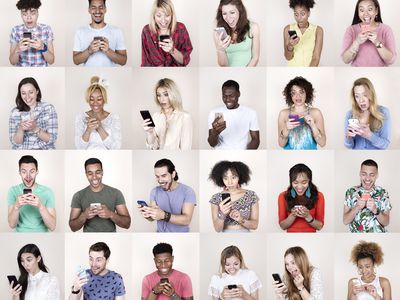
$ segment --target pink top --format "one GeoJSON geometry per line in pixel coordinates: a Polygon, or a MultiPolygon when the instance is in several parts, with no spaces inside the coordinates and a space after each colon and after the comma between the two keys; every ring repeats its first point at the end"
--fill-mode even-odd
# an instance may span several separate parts
{"type": "MultiPolygon", "coordinates": [[[[377,28],[377,39],[382,42],[385,47],[390,50],[393,55],[392,60],[387,64],[382,60],[375,45],[369,40],[360,45],[358,52],[351,64],[353,66],[386,66],[395,62],[397,55],[395,44],[395,39],[391,28],[387,24],[380,23],[377,28]]],[[[361,27],[358,23],[347,28],[343,41],[343,44],[341,56],[343,56],[344,52],[348,49],[353,42],[361,31],[361,27]]]]}
{"type": "MultiPolygon", "coordinates": [[[[175,292],[178,296],[187,298],[193,296],[191,279],[188,275],[174,269],[168,278],[169,281],[175,289],[175,292]]],[[[142,282],[142,295],[141,297],[146,299],[152,291],[153,287],[157,285],[161,278],[156,271],[145,276],[142,282]]],[[[157,300],[170,300],[171,298],[165,295],[161,294],[156,297],[157,300]]]]}

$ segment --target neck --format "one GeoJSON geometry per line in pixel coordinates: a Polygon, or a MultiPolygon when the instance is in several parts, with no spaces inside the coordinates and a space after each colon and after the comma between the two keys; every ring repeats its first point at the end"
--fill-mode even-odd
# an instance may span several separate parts
{"type": "Polygon", "coordinates": [[[309,22],[307,21],[308,22],[304,25],[299,25],[299,23],[297,23],[297,24],[300,30],[301,29],[305,29],[309,27],[309,22]]]}
{"type": "Polygon", "coordinates": [[[29,273],[33,276],[34,276],[40,272],[41,271],[39,267],[36,269],[36,270],[31,273],[29,273]]]}
{"type": "Polygon", "coordinates": [[[90,28],[91,27],[94,29],[100,29],[105,27],[106,25],[106,24],[104,21],[100,23],[91,22],[90,24],[90,28]]]}
{"type": "Polygon", "coordinates": [[[172,115],[173,111],[174,113],[174,108],[170,107],[171,108],[162,109],[164,114],[167,116],[172,115]]]}
{"type": "Polygon", "coordinates": [[[100,183],[99,187],[95,188],[94,189],[91,185],[90,188],[93,192],[99,192],[105,187],[103,186],[105,185],[101,184],[100,183]]]}
{"type": "Polygon", "coordinates": [[[169,191],[171,191],[177,188],[178,184],[178,182],[174,181],[173,181],[170,187],[169,191]]]}

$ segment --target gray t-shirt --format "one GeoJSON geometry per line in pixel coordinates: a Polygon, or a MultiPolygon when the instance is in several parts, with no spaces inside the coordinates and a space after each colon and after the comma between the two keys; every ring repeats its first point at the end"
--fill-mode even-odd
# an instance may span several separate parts
{"type": "MultiPolygon", "coordinates": [[[[99,203],[103,205],[106,205],[109,210],[115,212],[117,205],[125,204],[125,200],[122,194],[118,189],[105,185],[100,192],[93,192],[89,186],[75,193],[72,200],[71,204],[71,208],[78,208],[82,211],[89,207],[91,203],[99,203]]],[[[115,232],[116,228],[115,223],[109,219],[103,219],[97,216],[86,222],[83,228],[83,232],[115,232]]]]}

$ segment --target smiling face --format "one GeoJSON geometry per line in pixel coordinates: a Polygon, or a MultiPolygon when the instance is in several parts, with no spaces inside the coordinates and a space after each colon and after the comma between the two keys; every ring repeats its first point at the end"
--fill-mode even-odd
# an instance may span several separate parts
{"type": "Polygon", "coordinates": [[[168,171],[168,167],[166,166],[162,166],[164,167],[155,168],[154,170],[156,179],[161,188],[166,191],[170,190],[171,187],[174,180],[173,178],[175,177],[176,173],[174,170],[171,175],[168,171]]]}
{"type": "Polygon", "coordinates": [[[89,105],[91,109],[94,113],[98,113],[103,111],[105,102],[102,94],[100,90],[98,89],[97,89],[93,91],[93,92],[90,96],[89,101],[89,105]]]}
{"type": "Polygon", "coordinates": [[[102,183],[103,172],[102,168],[100,164],[96,163],[97,164],[90,164],[86,166],[86,176],[90,185],[91,190],[93,191],[97,191],[101,190],[103,186],[102,183]]]}
{"type": "Polygon", "coordinates": [[[20,92],[21,98],[26,105],[29,106],[32,111],[36,106],[37,104],[37,98],[39,91],[30,83],[25,83],[27,84],[23,84],[20,88],[20,92]]]}
{"type": "Polygon", "coordinates": [[[167,89],[163,87],[159,87],[156,91],[157,100],[162,109],[165,110],[172,108],[173,108],[170,102],[169,94],[167,89]]]}
{"type": "Polygon", "coordinates": [[[89,6],[88,12],[91,15],[92,23],[99,25],[105,24],[104,23],[104,17],[107,10],[103,0],[92,0],[89,6]]]}
{"type": "Polygon", "coordinates": [[[310,12],[306,7],[302,6],[295,6],[294,11],[294,17],[296,22],[300,28],[303,28],[308,26],[308,19],[310,15],[310,12]]]}
{"type": "Polygon", "coordinates": [[[291,89],[290,94],[292,101],[295,106],[303,106],[306,102],[306,96],[307,96],[305,91],[304,88],[300,87],[296,85],[293,85],[291,89]]]}
{"type": "Polygon", "coordinates": [[[163,8],[157,8],[154,15],[154,19],[157,26],[159,30],[165,30],[163,31],[170,29],[172,17],[172,15],[167,13],[163,8]]]}
{"type": "Polygon", "coordinates": [[[358,15],[363,24],[370,24],[374,22],[375,18],[378,14],[378,10],[372,0],[366,0],[365,1],[361,1],[358,6],[358,15]]]}
{"type": "Polygon", "coordinates": [[[372,189],[373,188],[378,177],[378,171],[376,167],[374,166],[370,166],[362,165],[361,168],[360,173],[360,177],[361,185],[364,189],[368,191],[372,189]]]}
{"type": "Polygon", "coordinates": [[[297,194],[297,195],[302,196],[304,195],[309,185],[310,180],[309,179],[305,173],[299,173],[294,181],[291,183],[292,187],[293,188],[294,188],[297,194]]]}
{"type": "Polygon", "coordinates": [[[227,109],[235,109],[239,107],[239,103],[238,103],[240,95],[240,92],[233,87],[224,87],[222,90],[222,95],[223,101],[226,106],[227,109]]]}
{"type": "Polygon", "coordinates": [[[32,28],[36,27],[37,23],[38,15],[38,10],[34,8],[29,8],[31,9],[22,9],[21,11],[21,15],[24,25],[28,28],[32,28]]]}
{"type": "Polygon", "coordinates": [[[173,262],[174,258],[170,253],[162,253],[155,255],[154,259],[155,265],[158,271],[158,274],[162,277],[167,277],[172,271],[173,262]]]}
{"type": "Polygon", "coordinates": [[[358,260],[357,263],[358,272],[363,280],[372,278],[373,276],[374,278],[374,263],[372,259],[368,257],[367,258],[363,258],[358,260]]]}
{"type": "Polygon", "coordinates": [[[221,9],[222,11],[222,16],[224,20],[228,25],[231,28],[235,30],[240,16],[239,12],[236,6],[232,4],[226,4],[228,5],[223,5],[221,9]]]}
{"type": "Polygon", "coordinates": [[[291,254],[289,254],[285,256],[284,261],[286,270],[290,273],[293,278],[294,278],[301,273],[300,269],[296,263],[293,255],[291,254]]]}
{"type": "Polygon", "coordinates": [[[22,253],[21,256],[21,264],[24,268],[29,274],[34,275],[40,271],[39,266],[39,262],[41,259],[40,255],[36,258],[32,253],[22,253]]]}
{"type": "Polygon", "coordinates": [[[354,97],[360,110],[363,112],[369,110],[370,106],[370,94],[364,85],[354,86],[354,97]]]}
{"type": "Polygon", "coordinates": [[[106,270],[107,260],[104,256],[104,251],[90,251],[89,254],[89,262],[90,268],[93,274],[96,275],[104,275],[106,270]]]}
{"type": "Polygon", "coordinates": [[[22,163],[19,170],[19,173],[21,177],[23,183],[26,188],[33,188],[33,187],[35,184],[35,180],[38,173],[38,171],[34,163],[22,163]]]}
{"type": "Polygon", "coordinates": [[[240,270],[240,266],[241,264],[239,258],[235,256],[231,256],[225,260],[225,272],[228,274],[233,276],[234,275],[240,270]]]}

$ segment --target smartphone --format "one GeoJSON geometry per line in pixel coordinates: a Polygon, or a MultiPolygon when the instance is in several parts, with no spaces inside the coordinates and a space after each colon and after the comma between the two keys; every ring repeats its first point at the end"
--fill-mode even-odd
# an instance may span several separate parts
{"type": "Polygon", "coordinates": [[[170,35],[166,34],[167,35],[160,35],[159,38],[162,43],[164,40],[170,39],[170,35]]]}
{"type": "Polygon", "coordinates": [[[360,280],[356,278],[355,278],[351,280],[353,281],[351,282],[355,285],[353,286],[361,286],[362,284],[360,280]]]}
{"type": "Polygon", "coordinates": [[[24,188],[23,190],[23,194],[27,194],[32,193],[32,189],[28,188],[24,188]]]}
{"type": "Polygon", "coordinates": [[[19,284],[19,283],[15,275],[7,275],[8,280],[11,285],[12,281],[13,283],[12,289],[13,288],[19,284]]]}
{"type": "Polygon", "coordinates": [[[97,208],[101,208],[101,203],[90,203],[90,208],[92,209],[97,208]]]}
{"type": "Polygon", "coordinates": [[[32,39],[32,32],[23,32],[23,36],[24,40],[26,38],[32,39]]]}
{"type": "Polygon", "coordinates": [[[294,208],[298,208],[296,209],[301,208],[302,208],[302,205],[295,205],[294,208]]]}
{"type": "Polygon", "coordinates": [[[277,273],[273,273],[272,276],[274,280],[274,281],[278,281],[278,284],[281,284],[282,282],[280,275],[277,273]]]}
{"type": "Polygon", "coordinates": [[[371,31],[370,24],[363,24],[359,25],[361,26],[361,32],[363,33],[371,31]]]}
{"type": "Polygon", "coordinates": [[[304,124],[304,117],[300,117],[299,115],[295,114],[289,114],[288,118],[290,119],[294,119],[292,120],[301,123],[299,124],[304,124]]]}
{"type": "MultiPolygon", "coordinates": [[[[222,200],[223,201],[224,201],[228,198],[230,197],[230,193],[223,193],[221,194],[222,200]]],[[[231,200],[232,199],[228,199],[224,204],[226,204],[230,202],[231,200]]]]}
{"type": "Polygon", "coordinates": [[[354,127],[359,127],[360,123],[358,119],[348,119],[348,122],[349,126],[354,127]]]}
{"type": "Polygon", "coordinates": [[[222,35],[221,40],[225,40],[228,35],[225,28],[223,27],[219,27],[215,28],[215,30],[218,34],[218,37],[222,32],[222,35]]]}
{"type": "Polygon", "coordinates": [[[151,127],[155,127],[155,125],[150,113],[148,110],[141,110],[140,113],[143,119],[143,120],[150,119],[151,123],[147,126],[151,127]]]}
{"type": "Polygon", "coordinates": [[[295,30],[289,30],[288,33],[291,39],[292,38],[297,38],[297,34],[295,30]]]}
{"type": "Polygon", "coordinates": [[[93,38],[93,40],[97,40],[102,41],[103,39],[103,37],[101,36],[96,36],[93,38]]]}
{"type": "Polygon", "coordinates": [[[169,282],[168,278],[161,278],[160,281],[161,284],[165,283],[169,283],[169,282]]]}
{"type": "Polygon", "coordinates": [[[87,275],[86,268],[82,266],[79,266],[77,270],[78,276],[80,278],[82,278],[87,277],[88,273],[87,275]]]}
{"type": "Polygon", "coordinates": [[[235,284],[231,284],[227,286],[229,290],[230,289],[231,290],[232,289],[236,289],[237,287],[237,285],[235,284]]]}
{"type": "Polygon", "coordinates": [[[220,123],[224,122],[224,118],[223,113],[217,112],[215,114],[215,120],[219,119],[218,120],[218,123],[220,123]]]}
{"type": "Polygon", "coordinates": [[[372,196],[368,193],[362,193],[361,195],[361,199],[364,200],[369,200],[371,197],[372,196]]]}
{"type": "Polygon", "coordinates": [[[147,207],[148,206],[146,202],[143,200],[137,200],[137,204],[142,206],[146,206],[147,207]]]}

